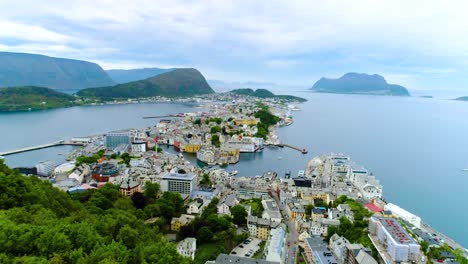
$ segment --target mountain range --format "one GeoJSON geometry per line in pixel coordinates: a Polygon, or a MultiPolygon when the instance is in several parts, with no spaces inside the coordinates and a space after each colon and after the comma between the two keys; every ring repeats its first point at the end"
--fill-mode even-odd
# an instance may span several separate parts
{"type": "Polygon", "coordinates": [[[174,70],[174,68],[169,68],[165,69],[161,68],[142,68],[138,69],[130,69],[126,70],[122,69],[118,69],[106,70],[106,72],[115,83],[119,84],[124,83],[141,80],[156,76],[160,74],[174,70]]]}
{"type": "Polygon", "coordinates": [[[311,89],[312,90],[317,92],[330,93],[353,94],[381,95],[400,96],[408,96],[410,95],[407,89],[403,86],[392,84],[388,84],[384,77],[376,74],[371,75],[359,73],[348,73],[337,79],[322,78],[315,83],[311,89]]]}
{"type": "Polygon", "coordinates": [[[0,87],[27,86],[38,86],[59,89],[79,89],[91,87],[108,86],[114,84],[112,80],[104,70],[97,64],[85,61],[50,57],[42,55],[22,53],[0,52],[0,87]]]}

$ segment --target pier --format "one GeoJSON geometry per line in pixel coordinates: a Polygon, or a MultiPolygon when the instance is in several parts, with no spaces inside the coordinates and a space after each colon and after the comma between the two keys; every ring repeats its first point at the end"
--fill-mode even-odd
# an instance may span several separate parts
{"type": "Polygon", "coordinates": [[[185,116],[173,115],[164,115],[160,116],[145,116],[141,118],[146,119],[151,119],[162,118],[177,117],[183,117],[185,116]]]}
{"type": "Polygon", "coordinates": [[[85,144],[83,143],[69,140],[65,141],[66,140],[62,140],[58,141],[46,144],[23,148],[8,151],[0,152],[0,156],[5,156],[20,153],[32,151],[42,149],[58,146],[66,145],[77,146],[82,146],[85,144]]]}
{"type": "Polygon", "coordinates": [[[286,147],[296,150],[302,153],[303,154],[307,154],[308,152],[308,150],[304,148],[301,148],[289,145],[290,144],[275,144],[275,146],[282,147],[280,148],[286,147]]]}

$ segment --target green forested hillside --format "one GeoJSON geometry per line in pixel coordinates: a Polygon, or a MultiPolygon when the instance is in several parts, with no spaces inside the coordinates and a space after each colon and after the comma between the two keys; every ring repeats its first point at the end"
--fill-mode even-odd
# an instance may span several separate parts
{"type": "Polygon", "coordinates": [[[73,196],[52,187],[50,183],[34,177],[26,177],[10,169],[0,159],[0,263],[75,263],[79,264],[112,263],[190,263],[189,259],[181,257],[177,252],[174,244],[168,242],[163,236],[158,226],[180,210],[180,196],[171,194],[156,199],[157,187],[144,194],[132,199],[120,196],[117,186],[109,184],[100,189],[73,196]],[[152,215],[161,215],[161,219],[152,224],[146,224],[144,220],[152,215]]]}
{"type": "Polygon", "coordinates": [[[270,91],[266,89],[260,89],[254,90],[250,88],[242,88],[240,89],[236,89],[229,92],[231,93],[241,95],[245,95],[257,97],[262,98],[271,98],[280,99],[288,101],[297,101],[302,102],[306,101],[306,99],[299,97],[288,95],[276,95],[270,91]]]}
{"type": "Polygon", "coordinates": [[[49,88],[30,86],[20,87],[0,88],[0,112],[3,111],[33,110],[63,107],[74,105],[75,97],[71,95],[59,92],[49,88]]]}
{"type": "Polygon", "coordinates": [[[158,96],[173,97],[187,97],[195,95],[209,94],[214,92],[207,82],[203,75],[197,69],[184,69],[180,68],[143,80],[120,84],[113,86],[107,87],[91,88],[82,90],[77,93],[80,96],[91,98],[98,98],[104,100],[108,100],[134,98],[141,98],[158,96]]]}

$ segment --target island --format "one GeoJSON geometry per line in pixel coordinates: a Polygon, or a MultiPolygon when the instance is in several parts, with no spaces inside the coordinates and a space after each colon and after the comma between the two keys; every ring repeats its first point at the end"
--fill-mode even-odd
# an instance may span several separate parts
{"type": "Polygon", "coordinates": [[[360,73],[348,73],[337,79],[322,78],[314,84],[311,90],[316,92],[327,93],[352,94],[378,95],[397,96],[410,96],[408,90],[403,86],[392,84],[388,84],[384,77],[377,74],[372,75],[360,73]]]}
{"type": "Polygon", "coordinates": [[[72,106],[78,104],[77,98],[75,96],[63,93],[49,88],[32,86],[24,86],[22,87],[0,88],[0,112],[15,111],[19,111],[38,110],[72,106]]]}
{"type": "Polygon", "coordinates": [[[260,89],[254,90],[250,88],[240,88],[242,89],[237,89],[230,91],[230,93],[239,95],[243,95],[256,97],[261,98],[266,98],[281,99],[287,101],[296,101],[303,102],[307,101],[307,100],[303,98],[290,95],[276,95],[270,91],[266,89],[260,89]]]}
{"type": "Polygon", "coordinates": [[[146,98],[159,96],[168,97],[188,97],[196,95],[211,94],[215,91],[210,87],[205,78],[198,70],[191,68],[179,68],[168,72],[163,73],[147,79],[105,87],[91,88],[80,90],[77,95],[88,98],[93,98],[108,101],[119,99],[146,98]]]}
{"type": "Polygon", "coordinates": [[[104,70],[97,64],[91,62],[79,60],[61,58],[57,58],[36,54],[20,53],[4,52],[0,52],[0,87],[37,86],[64,90],[69,89],[73,90],[93,87],[113,85],[114,83],[104,70]]]}
{"type": "Polygon", "coordinates": [[[468,96],[464,96],[456,98],[453,100],[462,101],[468,101],[468,96]]]}

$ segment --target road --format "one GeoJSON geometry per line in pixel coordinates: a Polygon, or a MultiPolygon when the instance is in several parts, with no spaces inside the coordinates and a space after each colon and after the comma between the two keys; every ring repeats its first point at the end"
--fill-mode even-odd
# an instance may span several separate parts
{"type": "Polygon", "coordinates": [[[289,233],[288,231],[285,243],[284,254],[285,262],[283,263],[290,264],[295,264],[296,262],[296,256],[298,248],[298,234],[296,229],[295,228],[294,222],[291,221],[284,207],[280,202],[279,198],[276,192],[272,191],[272,195],[278,206],[283,217],[283,219],[285,223],[288,227],[289,233]]]}

